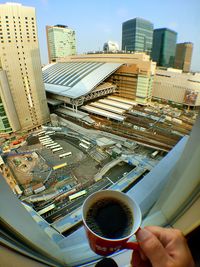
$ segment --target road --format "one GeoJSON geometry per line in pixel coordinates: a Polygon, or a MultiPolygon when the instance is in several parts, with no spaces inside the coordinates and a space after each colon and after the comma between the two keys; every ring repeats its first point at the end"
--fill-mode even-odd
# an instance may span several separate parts
{"type": "Polygon", "coordinates": [[[83,202],[88,196],[97,191],[107,188],[111,186],[111,182],[106,179],[102,179],[96,183],[89,188],[88,189],[88,193],[82,197],[79,198],[73,201],[68,201],[65,203],[60,205],[56,211],[54,212],[52,212],[52,211],[48,213],[49,215],[44,219],[48,222],[51,223],[55,221],[55,219],[62,217],[74,210],[82,205],[83,202]]]}

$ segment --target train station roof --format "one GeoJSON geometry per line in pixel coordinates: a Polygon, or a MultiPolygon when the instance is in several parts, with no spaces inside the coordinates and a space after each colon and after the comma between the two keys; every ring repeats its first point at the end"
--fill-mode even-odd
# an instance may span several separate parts
{"type": "Polygon", "coordinates": [[[87,62],[75,62],[71,61],[69,62],[62,62],[48,65],[43,68],[43,78],[45,86],[45,90],[48,92],[59,95],[68,97],[74,99],[88,94],[89,93],[102,82],[114,72],[123,64],[121,63],[87,62]]]}
{"type": "Polygon", "coordinates": [[[87,112],[99,115],[104,117],[113,119],[114,120],[120,121],[124,121],[125,117],[115,113],[111,112],[98,108],[88,105],[84,105],[86,106],[82,106],[82,109],[87,111],[87,112]]]}

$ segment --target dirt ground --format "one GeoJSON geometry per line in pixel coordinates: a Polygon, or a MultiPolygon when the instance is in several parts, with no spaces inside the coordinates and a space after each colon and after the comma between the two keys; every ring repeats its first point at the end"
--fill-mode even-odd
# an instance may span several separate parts
{"type": "MultiPolygon", "coordinates": [[[[54,138],[55,142],[61,145],[63,149],[61,152],[55,153],[40,144],[37,144],[29,146],[26,145],[21,148],[21,150],[26,151],[36,151],[31,154],[19,155],[12,157],[8,158],[8,163],[14,174],[19,184],[26,188],[38,183],[43,182],[47,178],[49,174],[52,182],[61,176],[67,174],[64,172],[71,173],[71,177],[74,177],[74,183],[84,183],[92,180],[94,176],[99,170],[98,163],[86,153],[80,150],[77,146],[73,146],[73,144],[69,143],[65,140],[57,138],[54,138]],[[63,163],[67,163],[67,166],[63,169],[60,169],[56,171],[52,171],[52,167],[63,163]],[[72,155],[62,159],[60,159],[59,155],[66,152],[72,152],[72,155]],[[27,160],[29,156],[31,159],[27,160]],[[67,172],[65,169],[67,167],[67,172]]],[[[50,187],[52,186],[50,181],[48,181],[50,187]]],[[[66,184],[69,183],[66,179],[66,184]]]]}
{"type": "Polygon", "coordinates": [[[94,175],[98,172],[98,166],[97,168],[98,163],[94,160],[91,158],[86,158],[85,160],[81,161],[80,165],[74,169],[73,168],[73,173],[77,178],[79,182],[85,182],[93,179],[94,175]]]}
{"type": "Polygon", "coordinates": [[[35,153],[31,153],[33,154],[28,154],[22,155],[12,156],[8,158],[8,162],[9,166],[11,169],[14,176],[18,182],[18,184],[24,187],[25,188],[29,187],[31,185],[36,184],[42,181],[43,179],[39,176],[41,175],[33,176],[33,171],[35,167],[39,170],[46,171],[48,170],[48,167],[45,162],[40,159],[35,153]]]}

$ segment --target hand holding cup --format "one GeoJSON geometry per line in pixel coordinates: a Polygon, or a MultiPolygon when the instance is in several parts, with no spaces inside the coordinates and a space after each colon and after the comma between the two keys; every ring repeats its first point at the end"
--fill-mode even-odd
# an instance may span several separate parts
{"type": "Polygon", "coordinates": [[[111,254],[118,250],[127,248],[130,249],[139,249],[138,243],[128,242],[128,239],[139,229],[141,222],[141,212],[139,207],[137,203],[131,198],[125,194],[117,191],[111,190],[104,190],[95,193],[89,196],[85,201],[83,205],[83,221],[85,228],[87,236],[91,249],[96,253],[100,255],[106,256],[111,254]]]}

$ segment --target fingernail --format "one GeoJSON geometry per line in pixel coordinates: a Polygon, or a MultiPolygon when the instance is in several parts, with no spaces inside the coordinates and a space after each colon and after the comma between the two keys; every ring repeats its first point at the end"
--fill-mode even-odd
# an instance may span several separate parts
{"type": "Polygon", "coordinates": [[[136,234],[137,240],[141,242],[142,241],[143,241],[151,236],[151,233],[145,229],[140,229],[136,234]]]}

